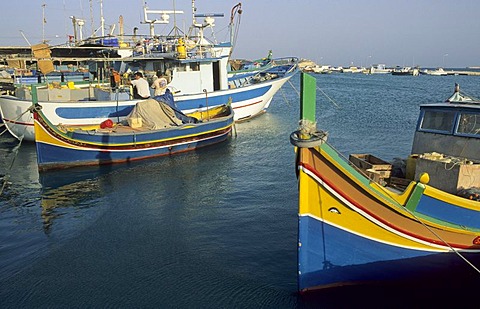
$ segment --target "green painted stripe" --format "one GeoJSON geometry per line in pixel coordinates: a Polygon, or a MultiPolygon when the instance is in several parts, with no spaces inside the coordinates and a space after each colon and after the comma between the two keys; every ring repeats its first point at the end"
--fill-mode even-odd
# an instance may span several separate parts
{"type": "Polygon", "coordinates": [[[316,101],[316,80],[317,79],[306,73],[302,73],[301,80],[301,100],[300,115],[300,119],[304,120],[308,120],[315,123],[316,101]]]}

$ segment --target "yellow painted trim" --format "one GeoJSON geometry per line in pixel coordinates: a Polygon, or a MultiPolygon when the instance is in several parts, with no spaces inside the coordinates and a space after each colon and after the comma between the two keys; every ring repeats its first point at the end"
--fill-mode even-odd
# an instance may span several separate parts
{"type": "Polygon", "coordinates": [[[438,189],[428,185],[425,185],[425,189],[424,194],[433,198],[443,201],[447,203],[466,208],[478,211],[480,210],[480,202],[476,201],[469,200],[465,198],[454,195],[438,189]]]}
{"type": "Polygon", "coordinates": [[[404,207],[411,194],[416,185],[416,182],[411,182],[408,186],[403,192],[399,194],[389,190],[386,188],[374,182],[371,182],[371,187],[389,197],[392,198],[398,203],[404,207]]]}
{"type": "MultiPolygon", "coordinates": [[[[202,135],[213,132],[220,131],[233,126],[233,123],[213,130],[205,131],[194,134],[184,135],[165,139],[157,140],[149,140],[149,141],[121,144],[109,144],[109,146],[123,146],[137,144],[135,145],[149,144],[147,143],[158,142],[169,141],[181,138],[187,138],[202,135]]],[[[53,142],[54,138],[46,132],[43,132],[46,134],[42,134],[35,139],[38,141],[44,142],[56,145],[66,147],[65,145],[70,145],[63,142],[61,144],[53,142]],[[45,138],[45,136],[48,136],[48,142],[45,138]]],[[[76,140],[71,138],[55,126],[54,125],[54,129],[58,131],[63,137],[71,141],[75,141],[76,140]]],[[[89,142],[83,142],[86,144],[94,146],[101,146],[106,144],[99,143],[89,142]]],[[[35,129],[37,132],[37,128],[42,126],[35,121],[35,129]]],[[[183,130],[193,127],[194,126],[185,126],[180,129],[183,130]]],[[[73,147],[69,146],[68,148],[82,149],[85,147],[73,147]]],[[[45,129],[41,128],[42,132],[45,129]]]]}

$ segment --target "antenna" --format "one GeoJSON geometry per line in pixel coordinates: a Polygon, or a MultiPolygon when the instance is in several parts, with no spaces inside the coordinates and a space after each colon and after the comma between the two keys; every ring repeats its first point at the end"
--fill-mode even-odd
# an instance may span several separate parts
{"type": "Polygon", "coordinates": [[[101,21],[101,33],[102,37],[105,37],[105,22],[103,14],[103,0],[100,0],[100,5],[101,21]]]}
{"type": "Polygon", "coordinates": [[[26,37],[23,31],[24,30],[19,30],[22,36],[25,40],[30,47],[31,45],[31,44],[26,37]]]}
{"type": "Polygon", "coordinates": [[[95,35],[94,17],[93,12],[93,5],[92,0],[89,0],[90,4],[90,15],[91,29],[90,29],[92,33],[91,36],[94,37],[95,35]]]}
{"type": "Polygon", "coordinates": [[[168,24],[170,19],[170,14],[172,14],[176,17],[176,14],[182,14],[185,12],[181,11],[176,11],[175,9],[171,11],[167,10],[151,10],[144,6],[144,22],[141,23],[149,24],[150,26],[150,36],[154,37],[154,24],[168,24]],[[153,19],[149,18],[148,14],[157,14],[161,17],[158,19],[153,19]]]}
{"type": "Polygon", "coordinates": [[[46,4],[44,4],[46,3],[42,4],[42,42],[45,43],[45,26],[46,22],[45,15],[45,10],[46,4]]]}

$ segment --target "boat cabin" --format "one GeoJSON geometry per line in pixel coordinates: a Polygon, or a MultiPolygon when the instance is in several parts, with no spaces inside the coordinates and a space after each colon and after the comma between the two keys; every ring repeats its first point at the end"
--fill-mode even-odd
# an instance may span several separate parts
{"type": "Polygon", "coordinates": [[[480,102],[458,103],[446,102],[435,104],[425,104],[420,106],[420,115],[418,120],[412,148],[412,154],[417,154],[431,152],[438,152],[449,156],[465,158],[476,161],[480,161],[480,129],[480,102]]]}
{"type": "Polygon", "coordinates": [[[115,68],[120,72],[125,72],[128,70],[132,72],[138,71],[142,71],[147,78],[151,78],[158,72],[165,76],[169,82],[168,86],[180,95],[185,94],[194,94],[228,89],[228,75],[227,66],[231,47],[229,44],[211,47],[208,54],[196,55],[189,56],[184,59],[166,54],[152,54],[152,56],[139,56],[128,59],[123,59],[119,68],[115,68]]]}

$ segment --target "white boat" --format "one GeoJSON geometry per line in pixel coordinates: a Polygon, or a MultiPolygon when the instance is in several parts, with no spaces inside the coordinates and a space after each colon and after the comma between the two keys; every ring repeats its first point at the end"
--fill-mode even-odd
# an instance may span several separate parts
{"type": "Polygon", "coordinates": [[[434,70],[430,70],[426,69],[423,73],[428,75],[439,76],[446,76],[449,74],[441,67],[434,70]]]}
{"type": "Polygon", "coordinates": [[[331,73],[332,71],[331,66],[329,65],[317,65],[313,67],[312,66],[312,71],[317,74],[322,74],[331,73]]]}
{"type": "Polygon", "coordinates": [[[369,68],[369,74],[390,74],[392,71],[392,69],[387,68],[385,64],[376,64],[378,65],[374,65],[369,68]]]}
{"type": "MultiPolygon", "coordinates": [[[[175,93],[174,98],[178,108],[187,113],[196,110],[204,110],[217,106],[230,97],[236,121],[244,120],[261,114],[268,108],[274,95],[297,71],[296,61],[281,67],[276,67],[269,71],[252,76],[227,82],[226,66],[219,65],[221,58],[215,61],[211,59],[207,62],[201,61],[194,63],[199,66],[199,71],[178,71],[179,67],[175,67],[172,71],[173,78],[169,88],[175,93]],[[213,71],[214,66],[219,68],[219,74],[214,78],[208,73],[213,71]],[[225,86],[220,89],[215,89],[215,85],[221,85],[220,81],[224,81],[225,86]],[[205,82],[205,77],[211,78],[205,82]],[[197,88],[203,85],[203,89],[197,88]]],[[[121,121],[131,110],[138,100],[130,100],[132,91],[128,88],[122,88],[118,93],[107,87],[97,87],[51,88],[46,87],[36,89],[38,103],[42,105],[44,114],[55,124],[73,124],[100,123],[108,119],[115,121],[121,121]],[[91,93],[99,100],[89,100],[91,93]]],[[[19,139],[34,141],[33,119],[29,109],[32,105],[33,98],[32,85],[17,89],[16,96],[6,95],[0,96],[0,111],[4,124],[12,135],[19,139]]]]}
{"type": "MultiPolygon", "coordinates": [[[[269,106],[274,95],[298,70],[298,59],[294,57],[285,58],[276,61],[276,65],[268,69],[252,75],[229,79],[228,62],[232,47],[230,43],[213,43],[204,37],[202,29],[214,23],[209,14],[202,25],[194,21],[195,28],[199,31],[198,35],[189,37],[187,44],[181,38],[175,37],[165,38],[149,48],[149,52],[141,53],[135,56],[112,61],[111,65],[119,72],[143,71],[145,76],[151,76],[160,71],[168,77],[169,82],[168,87],[174,95],[174,99],[179,109],[186,113],[197,110],[202,111],[223,104],[230,98],[236,122],[262,114],[269,106]]],[[[132,100],[132,90],[128,85],[112,88],[99,85],[83,88],[71,84],[58,89],[50,86],[36,87],[31,85],[18,88],[15,95],[0,96],[0,113],[7,128],[12,135],[19,139],[34,141],[33,117],[29,110],[33,101],[37,101],[43,108],[43,112],[53,124],[80,125],[90,123],[100,123],[108,119],[119,122],[128,114],[139,100],[132,100]]]]}

